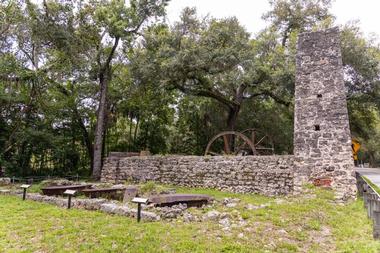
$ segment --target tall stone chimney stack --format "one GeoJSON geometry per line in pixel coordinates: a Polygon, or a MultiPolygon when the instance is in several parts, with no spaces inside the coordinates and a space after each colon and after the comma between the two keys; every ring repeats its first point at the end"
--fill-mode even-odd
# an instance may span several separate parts
{"type": "Polygon", "coordinates": [[[298,165],[297,172],[299,181],[295,185],[299,187],[304,183],[310,182],[316,185],[329,186],[335,190],[337,199],[345,200],[356,197],[356,183],[354,171],[354,164],[352,156],[351,139],[344,81],[342,60],[338,27],[321,31],[300,34],[298,40],[298,50],[296,62],[295,105],[294,138],[294,152],[298,165]]]}

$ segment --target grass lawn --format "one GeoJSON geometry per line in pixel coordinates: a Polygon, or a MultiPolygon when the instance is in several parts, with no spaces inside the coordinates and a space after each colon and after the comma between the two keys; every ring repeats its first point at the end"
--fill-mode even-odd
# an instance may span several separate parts
{"type": "Polygon", "coordinates": [[[222,206],[199,209],[190,208],[192,213],[201,215],[213,209],[223,212],[239,213],[245,220],[245,225],[232,227],[229,232],[223,231],[217,221],[184,223],[181,218],[171,221],[147,222],[137,223],[134,219],[118,216],[114,216],[92,211],[78,210],[67,210],[46,204],[29,201],[22,202],[18,197],[0,195],[0,252],[182,252],[361,252],[380,252],[380,242],[372,240],[372,224],[367,218],[363,203],[360,199],[344,206],[332,203],[332,193],[326,190],[316,189],[310,189],[310,193],[301,198],[297,197],[269,198],[256,195],[226,193],[207,189],[199,189],[177,188],[178,192],[206,193],[212,195],[218,200],[228,197],[236,197],[242,200],[234,210],[222,206]],[[266,204],[265,208],[250,211],[245,207],[249,204],[256,205],[266,204]]]}

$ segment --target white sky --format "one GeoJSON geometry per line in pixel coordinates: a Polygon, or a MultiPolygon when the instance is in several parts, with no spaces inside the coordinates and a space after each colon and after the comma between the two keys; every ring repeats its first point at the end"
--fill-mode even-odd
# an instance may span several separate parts
{"type": "MultiPolygon", "coordinates": [[[[193,7],[197,7],[198,14],[202,16],[209,14],[214,17],[219,18],[232,16],[236,16],[239,20],[246,28],[252,34],[256,33],[265,27],[265,23],[261,18],[262,14],[268,11],[270,7],[268,0],[188,0],[172,0],[169,4],[167,11],[168,15],[168,21],[171,23],[178,20],[182,9],[188,6],[193,7]]],[[[331,12],[337,17],[336,24],[344,24],[351,20],[360,20],[360,25],[366,37],[375,34],[379,39],[380,35],[380,0],[335,0],[332,5],[331,12]]]]}

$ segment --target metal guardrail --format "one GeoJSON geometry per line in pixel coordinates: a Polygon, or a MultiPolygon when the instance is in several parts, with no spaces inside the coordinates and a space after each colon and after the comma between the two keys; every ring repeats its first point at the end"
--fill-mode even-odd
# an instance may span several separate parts
{"type": "Polygon", "coordinates": [[[378,192],[359,174],[361,173],[356,172],[357,184],[358,192],[361,197],[362,195],[362,197],[364,201],[364,205],[367,210],[367,212],[368,218],[372,219],[373,223],[373,238],[377,240],[380,240],[380,196],[378,192]]]}

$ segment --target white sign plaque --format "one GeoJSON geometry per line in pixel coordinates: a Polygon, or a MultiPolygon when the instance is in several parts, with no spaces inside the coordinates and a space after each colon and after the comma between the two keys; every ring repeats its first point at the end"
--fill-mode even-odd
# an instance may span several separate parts
{"type": "Polygon", "coordinates": [[[147,198],[142,198],[136,197],[132,199],[132,202],[135,203],[147,204],[148,200],[147,198]]]}
{"type": "Polygon", "coordinates": [[[73,195],[77,192],[74,190],[66,190],[64,193],[64,194],[69,195],[73,195]]]}
{"type": "Polygon", "coordinates": [[[26,189],[30,187],[31,185],[24,184],[19,187],[26,189]]]}

